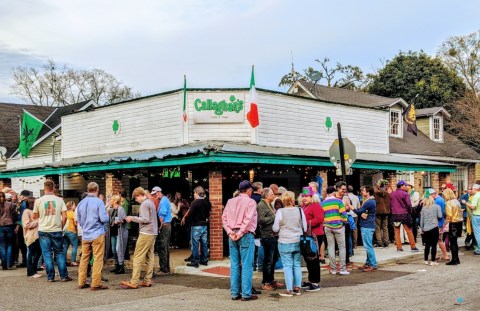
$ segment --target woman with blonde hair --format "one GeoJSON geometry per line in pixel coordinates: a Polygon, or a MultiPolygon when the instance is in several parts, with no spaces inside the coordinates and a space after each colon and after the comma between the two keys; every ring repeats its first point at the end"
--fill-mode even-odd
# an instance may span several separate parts
{"type": "Polygon", "coordinates": [[[124,256],[127,246],[128,232],[126,228],[126,221],[125,223],[126,214],[124,209],[121,204],[122,200],[121,195],[113,195],[110,200],[111,211],[110,218],[110,233],[112,253],[113,253],[115,262],[115,268],[111,271],[115,274],[125,274],[124,260],[124,256]]]}
{"type": "Polygon", "coordinates": [[[33,218],[33,210],[35,199],[36,198],[30,197],[27,200],[27,207],[22,215],[22,219],[23,229],[26,246],[28,247],[27,258],[27,276],[33,278],[37,278],[43,276],[37,273],[37,268],[40,256],[42,255],[39,239],[38,230],[38,224],[39,220],[33,218]]]}
{"type": "Polygon", "coordinates": [[[434,199],[431,195],[431,190],[427,189],[425,193],[424,204],[420,216],[420,227],[423,233],[425,244],[424,256],[425,264],[427,265],[429,264],[433,266],[438,264],[436,261],[437,244],[439,236],[438,222],[442,217],[442,213],[440,205],[435,204],[434,199]],[[428,261],[428,257],[431,250],[431,262],[428,261]]]}
{"type": "Polygon", "coordinates": [[[458,256],[458,247],[457,238],[461,237],[462,231],[463,216],[460,203],[457,199],[455,194],[449,187],[443,191],[443,195],[446,202],[445,218],[445,222],[448,227],[448,233],[450,245],[451,255],[451,260],[445,264],[448,265],[456,265],[460,263],[458,256]]]}
{"type": "Polygon", "coordinates": [[[282,194],[281,199],[284,204],[284,208],[277,210],[272,230],[279,233],[278,246],[280,256],[284,269],[285,282],[286,288],[285,292],[280,293],[281,296],[290,297],[301,294],[300,290],[302,278],[300,244],[300,237],[307,228],[306,218],[302,209],[295,206],[295,194],[290,191],[286,191],[282,194]]]}
{"type": "Polygon", "coordinates": [[[67,221],[66,225],[64,229],[64,240],[63,249],[66,259],[67,257],[67,252],[70,245],[72,245],[71,258],[71,266],[78,266],[78,263],[76,262],[78,246],[77,223],[75,212],[76,207],[76,203],[74,201],[70,201],[66,203],[67,212],[66,213],[67,217],[67,221]]]}

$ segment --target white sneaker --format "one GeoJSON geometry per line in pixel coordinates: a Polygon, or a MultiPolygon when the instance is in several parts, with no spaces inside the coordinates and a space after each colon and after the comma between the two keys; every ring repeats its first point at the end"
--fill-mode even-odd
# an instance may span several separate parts
{"type": "Polygon", "coordinates": [[[430,265],[433,266],[437,266],[440,264],[436,262],[431,262],[430,265]]]}
{"type": "Polygon", "coordinates": [[[349,274],[351,273],[346,270],[342,271],[340,271],[340,275],[351,275],[349,274]]]}
{"type": "Polygon", "coordinates": [[[29,277],[31,278],[39,278],[43,276],[43,275],[37,273],[35,274],[31,276],[29,277]]]}
{"type": "Polygon", "coordinates": [[[424,263],[425,265],[429,265],[429,261],[425,261],[424,263]]]}
{"type": "Polygon", "coordinates": [[[335,270],[331,270],[329,271],[332,275],[336,275],[337,273],[337,271],[335,270]]]}

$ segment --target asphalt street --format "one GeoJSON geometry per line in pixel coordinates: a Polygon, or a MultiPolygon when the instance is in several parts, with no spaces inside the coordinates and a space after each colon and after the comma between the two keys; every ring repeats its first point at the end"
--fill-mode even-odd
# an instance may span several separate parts
{"type": "Polygon", "coordinates": [[[118,284],[121,280],[129,279],[130,274],[118,276],[108,273],[106,268],[103,273],[109,280],[110,290],[93,292],[88,289],[77,289],[76,279],[76,269],[68,268],[75,281],[64,283],[59,282],[48,283],[45,277],[34,279],[27,278],[25,268],[9,271],[0,271],[0,310],[200,310],[282,310],[420,310],[480,310],[480,258],[466,251],[460,258],[462,264],[458,266],[425,266],[422,260],[386,265],[376,272],[365,273],[355,269],[350,276],[322,275],[321,291],[313,293],[303,292],[301,296],[281,297],[275,292],[264,292],[257,301],[234,301],[230,299],[228,278],[211,277],[180,274],[155,277],[153,287],[134,290],[122,290],[118,284]]]}

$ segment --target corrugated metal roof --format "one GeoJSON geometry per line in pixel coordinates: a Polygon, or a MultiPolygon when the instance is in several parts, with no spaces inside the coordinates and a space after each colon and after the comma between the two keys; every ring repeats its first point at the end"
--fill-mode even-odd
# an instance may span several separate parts
{"type": "MultiPolygon", "coordinates": [[[[57,173],[61,174],[67,171],[71,172],[78,168],[78,171],[120,169],[130,167],[142,167],[172,165],[179,165],[217,162],[218,163],[257,163],[289,165],[288,164],[329,166],[329,151],[295,148],[283,148],[248,144],[219,142],[213,142],[154,150],[141,151],[133,153],[102,155],[68,159],[57,162],[40,165],[7,170],[0,172],[0,178],[4,176],[14,176],[16,172],[20,172],[23,177],[27,172],[32,174],[42,174],[42,169],[49,173],[57,173]]],[[[354,164],[353,168],[372,168],[390,170],[425,170],[429,168],[438,171],[453,171],[456,166],[440,162],[404,157],[397,155],[385,154],[357,153],[357,160],[354,164]]]]}

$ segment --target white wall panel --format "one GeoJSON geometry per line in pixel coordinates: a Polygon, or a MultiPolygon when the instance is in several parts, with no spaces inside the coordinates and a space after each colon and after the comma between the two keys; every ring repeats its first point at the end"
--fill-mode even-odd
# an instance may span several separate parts
{"type": "Polygon", "coordinates": [[[259,98],[260,125],[258,129],[258,144],[271,146],[328,150],[333,141],[337,138],[337,123],[340,122],[342,130],[342,136],[350,139],[356,146],[357,152],[376,153],[387,154],[389,149],[388,138],[388,111],[360,108],[336,104],[325,103],[306,99],[261,92],[259,98]],[[330,132],[325,129],[325,121],[327,117],[331,117],[332,125],[330,132]]]}
{"type": "Polygon", "coordinates": [[[106,154],[144,150],[170,147],[182,144],[182,124],[181,119],[182,113],[181,94],[176,93],[167,95],[148,98],[117,105],[106,107],[93,111],[74,114],[62,118],[62,145],[64,158],[72,158],[91,155],[106,154]],[[120,127],[119,135],[115,135],[112,128],[114,120],[118,120],[120,127]]]}

